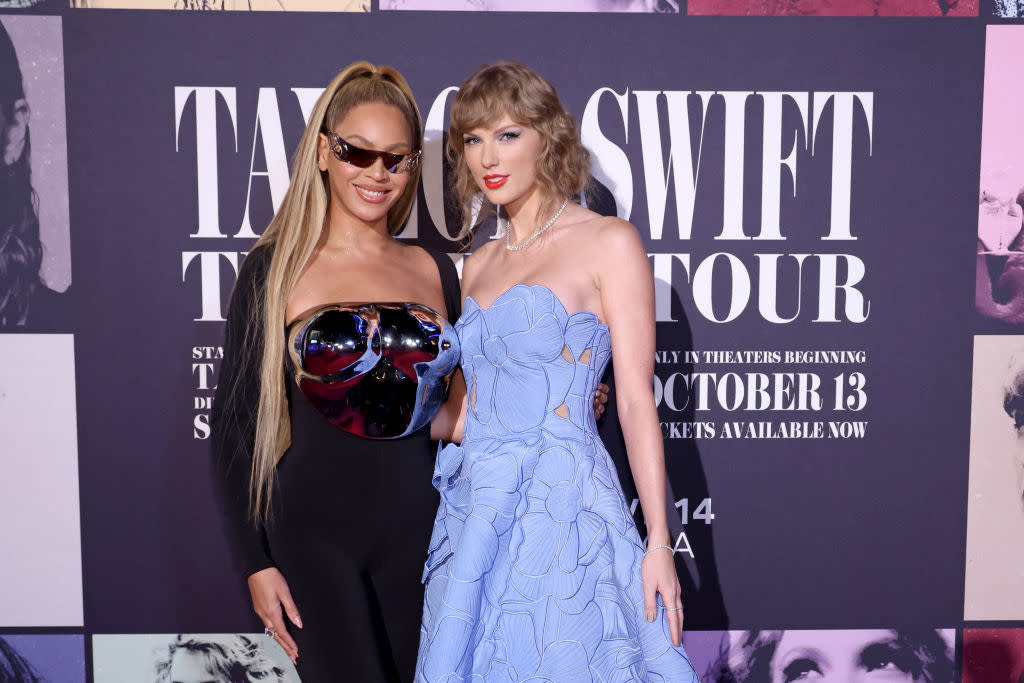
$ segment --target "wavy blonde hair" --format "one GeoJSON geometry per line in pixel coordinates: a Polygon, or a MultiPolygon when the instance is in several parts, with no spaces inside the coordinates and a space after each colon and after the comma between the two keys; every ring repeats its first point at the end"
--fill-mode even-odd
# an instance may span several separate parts
{"type": "MultiPolygon", "coordinates": [[[[257,329],[262,330],[263,352],[259,363],[260,387],[250,484],[250,514],[255,521],[266,522],[276,473],[276,464],[290,445],[291,434],[282,367],[285,351],[285,311],[291,292],[312,255],[321,236],[329,204],[330,192],[327,173],[318,168],[318,140],[321,130],[334,127],[357,105],[371,103],[389,104],[400,110],[409,125],[413,150],[422,149],[423,137],[421,117],[410,88],[400,73],[393,68],[362,61],[349,65],[332,80],[317,101],[295,154],[290,184],[281,205],[254,248],[266,245],[272,253],[266,279],[253,309],[253,316],[259,316],[257,329]]],[[[411,172],[405,191],[388,213],[388,231],[392,235],[399,233],[407,221],[416,195],[420,172],[418,167],[411,172]]]]}
{"type": "Polygon", "coordinates": [[[553,189],[541,213],[551,213],[563,198],[581,195],[588,187],[590,180],[590,155],[580,141],[575,120],[564,108],[554,87],[532,69],[518,62],[504,61],[483,65],[462,84],[452,103],[446,155],[453,168],[451,187],[463,220],[459,237],[465,237],[494,207],[486,202],[465,160],[463,136],[478,127],[495,125],[505,114],[517,124],[532,128],[540,134],[542,147],[537,163],[537,181],[543,187],[553,189]]]}

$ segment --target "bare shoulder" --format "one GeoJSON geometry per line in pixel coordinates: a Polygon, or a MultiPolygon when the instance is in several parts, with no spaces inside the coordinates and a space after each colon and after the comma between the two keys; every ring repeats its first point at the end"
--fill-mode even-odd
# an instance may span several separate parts
{"type": "Polygon", "coordinates": [[[610,246],[627,246],[632,247],[643,246],[642,240],[636,227],[628,221],[613,216],[609,217],[602,216],[594,222],[597,229],[596,235],[598,239],[610,246]]]}
{"type": "Polygon", "coordinates": [[[622,291],[623,282],[634,284],[646,280],[650,272],[650,262],[645,246],[636,228],[629,222],[616,217],[601,217],[593,222],[591,229],[589,256],[598,287],[603,290],[607,287],[622,291]]]}
{"type": "Polygon", "coordinates": [[[627,239],[630,235],[639,238],[636,228],[629,222],[614,216],[605,216],[573,203],[570,209],[566,209],[567,230],[573,232],[586,232],[589,237],[589,241],[609,239],[627,239]]]}
{"type": "Polygon", "coordinates": [[[593,254],[599,258],[610,258],[618,262],[627,255],[642,255],[646,260],[646,251],[641,237],[636,228],[629,222],[614,216],[602,216],[595,214],[594,218],[580,224],[580,229],[587,232],[586,241],[589,245],[593,254]]]}

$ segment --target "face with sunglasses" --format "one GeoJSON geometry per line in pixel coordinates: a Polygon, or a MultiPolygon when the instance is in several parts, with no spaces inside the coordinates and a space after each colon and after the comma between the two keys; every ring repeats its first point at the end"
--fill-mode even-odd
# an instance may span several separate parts
{"type": "Polygon", "coordinates": [[[420,150],[412,150],[411,135],[404,115],[396,107],[381,103],[367,103],[355,106],[333,127],[324,127],[319,136],[318,167],[328,174],[331,197],[329,212],[337,212],[366,224],[383,225],[385,232],[388,211],[400,198],[408,185],[411,173],[419,163],[420,150]]]}

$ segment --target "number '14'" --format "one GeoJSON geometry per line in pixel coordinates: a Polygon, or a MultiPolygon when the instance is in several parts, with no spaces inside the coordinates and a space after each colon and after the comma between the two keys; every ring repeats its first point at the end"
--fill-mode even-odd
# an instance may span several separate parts
{"type": "MultiPolygon", "coordinates": [[[[691,516],[693,520],[703,520],[706,524],[710,524],[715,517],[711,510],[711,498],[703,498],[691,516]]],[[[681,524],[686,525],[690,519],[689,506],[689,498],[683,498],[675,502],[675,507],[680,510],[681,524]]]]}

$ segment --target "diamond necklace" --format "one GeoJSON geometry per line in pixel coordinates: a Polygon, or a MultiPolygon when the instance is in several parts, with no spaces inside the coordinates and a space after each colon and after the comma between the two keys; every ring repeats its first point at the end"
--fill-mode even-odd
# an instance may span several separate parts
{"type": "Polygon", "coordinates": [[[539,236],[549,229],[561,215],[568,204],[569,200],[567,197],[561,206],[551,219],[542,227],[535,232],[521,244],[517,246],[512,246],[511,242],[512,222],[511,218],[508,219],[509,226],[506,232],[506,247],[509,251],[516,252],[523,250],[527,247],[539,236]]]}

